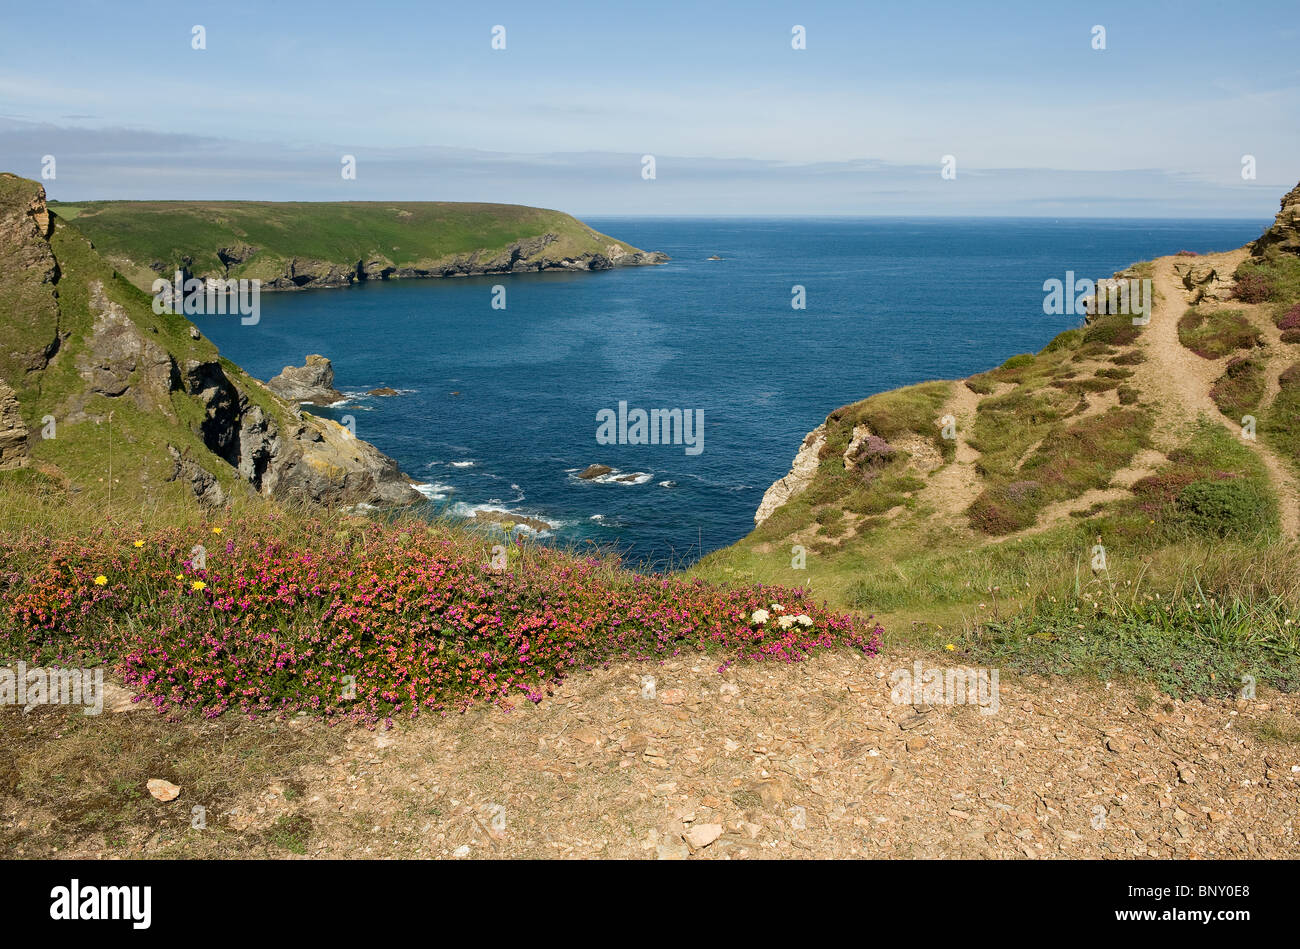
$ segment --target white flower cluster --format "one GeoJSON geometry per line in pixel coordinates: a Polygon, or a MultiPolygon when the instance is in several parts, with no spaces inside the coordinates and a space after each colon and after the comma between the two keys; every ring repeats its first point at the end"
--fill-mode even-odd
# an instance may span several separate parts
{"type": "MultiPolygon", "coordinates": [[[[771,609],[782,614],[777,619],[778,626],[782,629],[788,629],[796,624],[806,627],[813,625],[813,619],[806,614],[791,615],[785,612],[783,607],[777,603],[771,603],[771,609]]],[[[751,616],[751,622],[757,625],[765,625],[771,617],[769,610],[760,608],[754,611],[751,616]]]]}

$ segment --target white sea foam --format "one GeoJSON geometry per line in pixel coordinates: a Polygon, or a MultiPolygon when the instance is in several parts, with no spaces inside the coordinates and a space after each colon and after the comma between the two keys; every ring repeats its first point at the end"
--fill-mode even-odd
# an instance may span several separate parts
{"type": "Polygon", "coordinates": [[[511,510],[494,499],[484,503],[472,504],[465,502],[457,502],[450,507],[449,511],[452,515],[470,520],[476,520],[476,514],[481,511],[528,518],[546,523],[549,526],[541,531],[523,523],[515,523],[512,530],[542,536],[549,536],[555,530],[573,525],[575,521],[559,519],[530,512],[511,510]]]}
{"type": "Polygon", "coordinates": [[[442,500],[447,498],[449,494],[455,490],[452,486],[436,482],[412,484],[415,490],[431,500],[442,500]]]}

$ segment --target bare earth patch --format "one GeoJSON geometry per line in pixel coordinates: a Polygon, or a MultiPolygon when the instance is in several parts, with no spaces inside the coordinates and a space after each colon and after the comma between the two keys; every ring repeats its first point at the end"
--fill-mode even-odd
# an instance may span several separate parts
{"type": "Polygon", "coordinates": [[[989,715],[972,706],[911,706],[891,702],[890,672],[913,666],[913,654],[871,658],[836,651],[797,665],[750,664],[718,672],[704,656],[677,658],[663,665],[622,665],[573,676],[537,707],[480,708],[441,720],[426,718],[381,733],[299,719],[288,722],[169,722],[152,712],[110,716],[74,736],[61,731],[63,709],[0,713],[9,779],[0,784],[0,837],[9,853],[30,857],[186,856],[461,857],[771,858],[776,857],[1287,857],[1296,853],[1300,787],[1299,704],[1294,697],[1269,695],[1253,702],[1186,702],[1074,681],[1002,677],[998,711],[989,715]],[[60,742],[92,743],[79,751],[105,753],[133,728],[142,747],[167,739],[175,745],[164,757],[122,760],[110,787],[68,751],[66,774],[47,765],[61,758],[60,742]],[[152,776],[174,780],[182,789],[176,802],[155,802],[142,789],[152,776]],[[58,784],[59,806],[33,806],[30,780],[58,784]],[[184,761],[201,770],[202,780],[150,773],[184,761]],[[190,827],[192,806],[207,804],[207,828],[190,827]],[[272,750],[256,767],[249,761],[253,748],[272,750]],[[76,821],[58,811],[78,807],[76,821]]]}

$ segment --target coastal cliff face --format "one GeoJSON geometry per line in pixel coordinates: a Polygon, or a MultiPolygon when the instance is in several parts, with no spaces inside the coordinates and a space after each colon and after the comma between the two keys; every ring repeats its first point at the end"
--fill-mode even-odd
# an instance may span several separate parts
{"type": "Polygon", "coordinates": [[[187,278],[258,279],[266,291],[342,287],[373,280],[437,278],[550,271],[596,271],[666,262],[665,254],[643,251],[602,234],[561,212],[520,206],[417,202],[389,205],[376,202],[328,202],[284,204],[261,202],[105,202],[56,205],[55,212],[71,221],[135,285],[147,291],[158,277],[172,279],[178,270],[187,278]]]}
{"type": "Polygon", "coordinates": [[[394,461],[334,422],[304,414],[225,359],[183,316],[153,313],[148,299],[101,260],[86,240],[49,213],[39,183],[0,174],[0,469],[34,464],[46,476],[74,491],[114,490],[143,498],[189,495],[205,506],[222,506],[241,491],[279,501],[302,500],[327,505],[410,503],[421,498],[394,461]]]}
{"type": "Polygon", "coordinates": [[[807,435],[795,457],[790,472],[768,488],[754,517],[755,525],[761,525],[779,508],[793,497],[801,493],[812,483],[817,471],[820,453],[825,444],[825,423],[807,435]]]}
{"type": "MultiPolygon", "coordinates": [[[[550,253],[546,249],[558,241],[557,234],[547,233],[536,238],[512,243],[502,251],[479,250],[417,265],[399,265],[384,256],[343,263],[294,257],[289,259],[281,272],[262,284],[264,290],[285,290],[342,287],[370,280],[440,278],[552,271],[601,271],[618,267],[651,265],[668,261],[667,255],[657,252],[629,251],[617,244],[610,244],[604,251],[569,255],[550,253]]],[[[221,272],[194,272],[186,276],[229,278],[231,271],[227,269],[221,272]]]]}

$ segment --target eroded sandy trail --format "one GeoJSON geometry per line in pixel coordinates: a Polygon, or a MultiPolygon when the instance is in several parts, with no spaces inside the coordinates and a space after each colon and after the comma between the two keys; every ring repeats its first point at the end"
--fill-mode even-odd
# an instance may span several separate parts
{"type": "Polygon", "coordinates": [[[923,494],[925,501],[933,506],[932,519],[946,519],[958,524],[965,524],[965,512],[981,492],[981,482],[974,466],[980,455],[968,442],[974,430],[976,415],[981,398],[961,381],[953,382],[951,397],[943,410],[943,416],[953,415],[956,425],[956,450],[953,462],[943,465],[930,477],[923,494]]]}
{"type": "MultiPolygon", "coordinates": [[[[1156,440],[1165,452],[1175,448],[1201,416],[1216,420],[1235,434],[1241,435],[1240,423],[1225,417],[1211,399],[1210,392],[1215,382],[1222,374],[1228,359],[1206,360],[1183,346],[1178,337],[1178,321],[1188,307],[1187,294],[1174,269],[1175,257],[1164,257],[1154,261],[1152,284],[1156,297],[1149,324],[1141,335],[1138,344],[1147,357],[1146,368],[1136,376],[1138,386],[1157,408],[1156,440]]],[[[1300,538],[1300,484],[1290,466],[1271,449],[1257,438],[1245,441],[1257,454],[1266,468],[1279,501],[1282,532],[1291,539],[1300,538]]],[[[1222,254],[1207,255],[1200,260],[1231,270],[1246,255],[1243,249],[1222,254]]]]}

